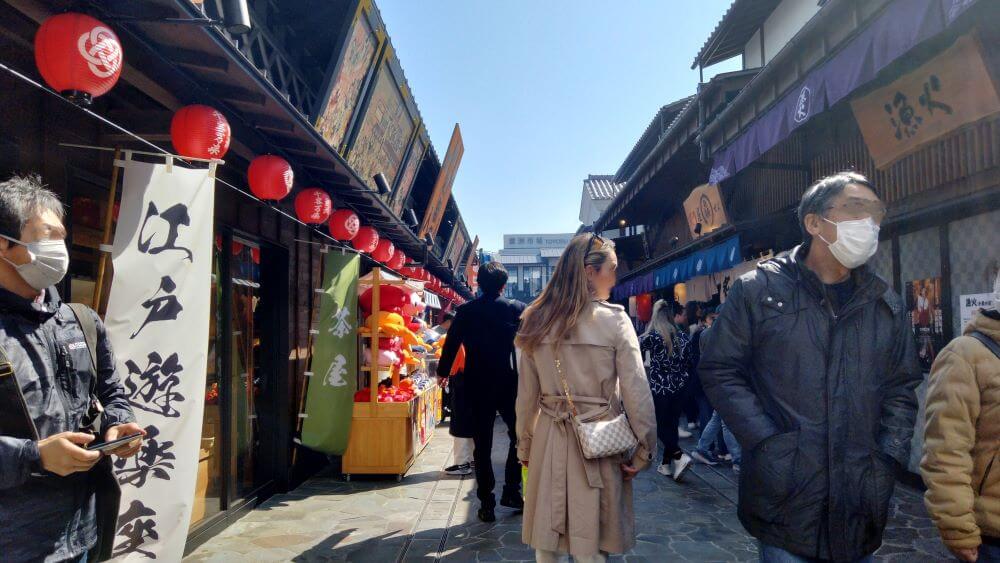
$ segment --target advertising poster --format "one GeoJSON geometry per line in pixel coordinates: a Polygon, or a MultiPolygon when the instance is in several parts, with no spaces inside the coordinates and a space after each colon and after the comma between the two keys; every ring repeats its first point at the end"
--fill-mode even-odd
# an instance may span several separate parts
{"type": "Polygon", "coordinates": [[[917,340],[917,351],[921,366],[925,371],[929,371],[937,354],[945,344],[944,340],[943,317],[941,306],[941,278],[929,278],[921,280],[906,282],[907,307],[917,340]]]}
{"type": "Polygon", "coordinates": [[[992,307],[993,301],[993,293],[983,293],[979,294],[960,295],[960,325],[963,332],[968,324],[979,310],[992,307]]]}
{"type": "Polygon", "coordinates": [[[398,217],[401,214],[414,182],[419,166],[423,161],[427,145],[419,134],[415,140],[406,164],[402,173],[393,198],[392,210],[398,217]]]}
{"type": "Polygon", "coordinates": [[[338,150],[346,135],[350,121],[359,101],[362,87],[377,50],[378,42],[377,38],[367,21],[364,11],[360,11],[351,28],[337,77],[325,107],[316,122],[316,128],[332,147],[338,150]]]}
{"type": "Polygon", "coordinates": [[[374,176],[380,172],[384,175],[388,184],[393,186],[415,126],[388,64],[383,64],[378,73],[371,99],[361,126],[348,154],[348,160],[363,182],[371,188],[375,190],[374,176]]]}

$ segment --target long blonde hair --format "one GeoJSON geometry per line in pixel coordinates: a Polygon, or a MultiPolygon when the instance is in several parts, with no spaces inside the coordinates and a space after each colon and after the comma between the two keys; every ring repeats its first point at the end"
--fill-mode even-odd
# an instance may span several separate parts
{"type": "Polygon", "coordinates": [[[667,301],[660,299],[654,305],[651,319],[642,336],[646,336],[655,330],[663,339],[666,352],[668,356],[672,354],[673,341],[676,337],[677,329],[673,322],[672,308],[667,301]]]}
{"type": "Polygon", "coordinates": [[[600,268],[613,257],[613,244],[598,236],[591,234],[582,234],[573,238],[558,260],[554,273],[540,295],[523,313],[521,327],[515,341],[516,345],[529,354],[551,333],[558,343],[565,339],[576,326],[580,315],[593,298],[586,276],[586,265],[600,268]]]}

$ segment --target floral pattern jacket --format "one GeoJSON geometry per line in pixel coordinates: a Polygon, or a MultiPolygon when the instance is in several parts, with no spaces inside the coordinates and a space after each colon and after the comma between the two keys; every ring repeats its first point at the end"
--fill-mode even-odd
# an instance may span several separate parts
{"type": "Polygon", "coordinates": [[[647,372],[647,376],[652,393],[657,396],[672,395],[678,393],[683,390],[690,378],[693,370],[692,348],[690,338],[684,330],[678,330],[673,342],[672,353],[668,354],[663,337],[655,329],[640,337],[640,347],[645,360],[647,350],[651,356],[647,372]]]}

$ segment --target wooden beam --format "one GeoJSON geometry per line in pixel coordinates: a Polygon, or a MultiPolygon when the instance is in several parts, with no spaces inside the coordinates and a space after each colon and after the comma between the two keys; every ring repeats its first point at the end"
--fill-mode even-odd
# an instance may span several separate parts
{"type": "Polygon", "coordinates": [[[317,153],[317,145],[313,142],[301,140],[300,138],[281,135],[270,134],[269,139],[283,149],[296,152],[313,153],[317,153]]]}
{"type": "Polygon", "coordinates": [[[243,115],[253,127],[259,129],[267,129],[277,131],[286,131],[290,132],[295,130],[295,124],[288,120],[274,117],[270,115],[247,112],[243,115]]]}
{"type": "Polygon", "coordinates": [[[175,47],[162,46],[164,54],[174,62],[180,65],[214,71],[226,72],[229,67],[229,62],[225,58],[194,50],[175,47]]]}
{"type": "Polygon", "coordinates": [[[208,82],[204,85],[207,90],[216,96],[224,100],[232,102],[253,104],[262,106],[266,104],[266,96],[262,93],[250,91],[243,88],[225,84],[208,82]]]}

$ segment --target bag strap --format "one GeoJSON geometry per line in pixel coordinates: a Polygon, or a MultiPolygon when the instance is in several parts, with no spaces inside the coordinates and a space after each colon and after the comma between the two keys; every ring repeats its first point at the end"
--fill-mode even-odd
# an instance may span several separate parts
{"type": "Polygon", "coordinates": [[[971,331],[968,335],[980,341],[985,346],[1000,360],[1000,344],[985,334],[980,331],[971,331]]]}
{"type": "Polygon", "coordinates": [[[83,304],[77,303],[69,303],[68,305],[82,329],[90,357],[93,370],[96,375],[97,370],[97,330],[96,323],[89,307],[83,304]]]}
{"type": "Polygon", "coordinates": [[[560,381],[561,382],[566,399],[574,416],[575,417],[579,417],[579,413],[575,404],[572,399],[567,382],[563,373],[561,365],[561,361],[559,358],[558,349],[555,350],[555,364],[560,381]]]}

